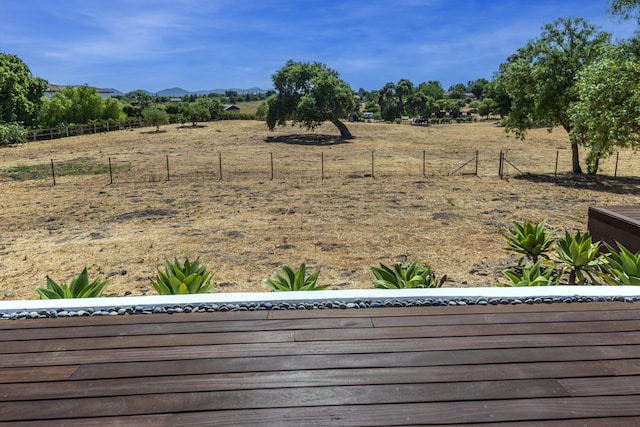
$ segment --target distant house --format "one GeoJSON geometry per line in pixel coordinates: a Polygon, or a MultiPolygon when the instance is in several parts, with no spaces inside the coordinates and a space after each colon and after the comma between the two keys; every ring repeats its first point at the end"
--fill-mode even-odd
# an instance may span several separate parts
{"type": "Polygon", "coordinates": [[[224,106],[224,112],[227,113],[232,113],[239,114],[241,109],[234,104],[227,104],[225,105],[224,106]]]}
{"type": "MultiPolygon", "coordinates": [[[[63,90],[68,86],[64,86],[52,84],[48,84],[47,89],[44,94],[45,97],[50,98],[57,92],[63,90]]],[[[113,96],[113,90],[105,89],[95,88],[99,96],[104,99],[107,99],[113,96]]],[[[79,87],[79,84],[74,86],[70,86],[75,88],[79,87]]]]}

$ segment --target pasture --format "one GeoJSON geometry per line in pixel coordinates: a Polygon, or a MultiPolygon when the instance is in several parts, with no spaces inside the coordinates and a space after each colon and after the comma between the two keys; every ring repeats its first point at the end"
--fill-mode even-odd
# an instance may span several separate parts
{"type": "Polygon", "coordinates": [[[91,279],[110,277],[109,291],[122,296],[154,294],[149,279],[166,259],[201,258],[214,272],[218,292],[268,291],[261,279],[280,271],[281,264],[321,269],[319,281],[336,289],[373,288],[371,265],[418,258],[433,266],[438,277],[447,274],[446,287],[492,286],[501,275],[500,270],[514,265],[518,258],[506,252],[498,229],[527,218],[535,222],[545,219],[553,230],[586,230],[588,206],[640,204],[640,154],[623,150],[615,170],[615,157],[604,160],[599,177],[574,177],[570,171],[570,147],[564,131],[533,130],[524,142],[509,136],[494,122],[442,125],[425,127],[375,123],[348,124],[356,139],[343,143],[334,127],[327,123],[312,133],[293,126],[269,132],[261,121],[219,121],[193,127],[164,126],[159,134],[147,128],[43,141],[0,149],[0,206],[2,230],[0,234],[0,299],[36,299],[35,287],[45,285],[45,275],[66,282],[86,265],[91,279]],[[504,180],[497,176],[501,149],[507,160],[504,180]],[[59,172],[54,187],[51,175],[51,161],[59,172]]]}

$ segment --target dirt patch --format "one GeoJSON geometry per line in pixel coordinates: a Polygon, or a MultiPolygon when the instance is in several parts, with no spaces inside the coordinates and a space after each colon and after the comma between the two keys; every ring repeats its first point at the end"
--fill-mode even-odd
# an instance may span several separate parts
{"type": "Polygon", "coordinates": [[[50,177],[18,181],[0,174],[2,229],[0,236],[0,299],[36,299],[35,287],[45,285],[45,275],[64,282],[87,266],[91,278],[110,278],[110,293],[140,295],[155,293],[148,282],[165,259],[199,258],[213,269],[219,292],[269,291],[260,279],[278,273],[283,263],[294,267],[305,261],[309,269],[321,268],[320,281],[336,289],[374,288],[369,266],[417,258],[430,263],[438,276],[448,275],[446,286],[491,286],[500,276],[500,271],[518,262],[508,255],[498,229],[527,218],[535,222],[545,219],[553,230],[586,230],[588,205],[640,204],[640,159],[638,153],[620,152],[619,177],[613,177],[615,158],[602,162],[603,177],[576,177],[568,173],[571,155],[569,141],[562,132],[532,131],[524,143],[509,137],[495,123],[484,123],[419,127],[415,126],[354,123],[349,126],[356,138],[345,144],[321,143],[340,138],[330,123],[307,135],[312,144],[276,141],[290,136],[291,128],[269,132],[263,123],[250,121],[212,122],[201,128],[162,127],[165,132],[123,131],[41,142],[0,149],[0,171],[31,164],[63,163],[80,158],[93,165],[113,164],[113,185],[108,173],[59,177],[54,188],[50,177]],[[517,176],[507,168],[507,179],[497,177],[500,150],[527,175],[517,176]],[[478,150],[478,177],[474,160],[453,176],[452,172],[476,156],[478,150]],[[560,160],[557,175],[553,172],[558,151],[560,160]]]}

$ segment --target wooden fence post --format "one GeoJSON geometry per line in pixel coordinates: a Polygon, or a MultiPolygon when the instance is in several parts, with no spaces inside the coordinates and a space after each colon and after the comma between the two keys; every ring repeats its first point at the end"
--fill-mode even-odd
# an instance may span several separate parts
{"type": "Polygon", "coordinates": [[[555,168],[554,175],[555,176],[557,176],[558,167],[559,157],[559,149],[556,154],[555,168]]]}
{"type": "Polygon", "coordinates": [[[426,150],[423,150],[423,174],[422,172],[423,177],[426,177],[426,150]]]}
{"type": "Polygon", "coordinates": [[[619,152],[617,152],[616,155],[616,160],[614,173],[614,177],[617,177],[618,166],[619,156],[619,152]]]}
{"type": "Polygon", "coordinates": [[[275,179],[274,178],[274,165],[273,158],[273,154],[271,151],[270,156],[271,174],[271,180],[275,179]]]}
{"type": "Polygon", "coordinates": [[[109,156],[108,160],[109,170],[110,180],[110,184],[113,184],[113,177],[112,170],[111,159],[109,156]]]}
{"type": "Polygon", "coordinates": [[[55,174],[54,165],[53,159],[51,159],[51,166],[53,182],[53,186],[57,185],[56,184],[55,174]]]}
{"type": "Polygon", "coordinates": [[[169,157],[170,156],[166,155],[166,161],[167,177],[167,181],[171,180],[170,179],[170,175],[169,162],[169,157]]]}
{"type": "Polygon", "coordinates": [[[222,170],[222,160],[221,153],[219,153],[219,180],[221,181],[223,179],[222,170]]]}
{"type": "Polygon", "coordinates": [[[478,172],[479,154],[479,150],[476,150],[475,165],[475,176],[478,176],[478,172]]]}
{"type": "Polygon", "coordinates": [[[324,160],[324,154],[325,153],[321,152],[321,180],[324,180],[325,178],[324,160]]]}
{"type": "Polygon", "coordinates": [[[372,149],[371,156],[371,175],[374,180],[375,180],[375,170],[374,155],[375,151],[373,150],[372,149]]]}

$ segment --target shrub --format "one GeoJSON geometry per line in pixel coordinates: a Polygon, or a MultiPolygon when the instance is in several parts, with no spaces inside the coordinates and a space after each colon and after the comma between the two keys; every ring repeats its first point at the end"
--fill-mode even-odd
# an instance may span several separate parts
{"type": "Polygon", "coordinates": [[[525,256],[528,257],[533,263],[537,262],[539,257],[548,258],[547,254],[551,249],[553,242],[545,228],[546,220],[537,224],[532,223],[525,219],[522,225],[514,221],[513,228],[502,230],[501,234],[509,246],[508,250],[525,255],[519,261],[520,266],[525,256]]]}
{"type": "Polygon", "coordinates": [[[503,270],[502,272],[511,282],[507,284],[501,283],[496,283],[497,286],[504,287],[517,287],[540,286],[555,286],[559,284],[560,275],[555,275],[555,269],[553,265],[547,267],[546,269],[542,270],[541,261],[537,261],[534,265],[527,265],[523,267],[521,272],[517,272],[513,270],[503,270]]]}
{"type": "Polygon", "coordinates": [[[317,280],[321,269],[318,269],[308,277],[306,277],[306,267],[303,262],[295,273],[287,264],[282,265],[283,275],[276,274],[275,279],[265,278],[262,281],[273,291],[310,291],[326,289],[330,285],[318,285],[317,280]]]}
{"type": "Polygon", "coordinates": [[[159,132],[161,125],[167,125],[169,122],[169,117],[166,111],[156,106],[151,106],[146,108],[142,111],[142,115],[146,123],[153,126],[156,126],[156,131],[159,132]]]}
{"type": "Polygon", "coordinates": [[[400,263],[395,263],[392,268],[381,263],[379,267],[369,267],[376,279],[373,285],[377,288],[386,289],[421,288],[440,288],[446,279],[446,275],[437,281],[431,267],[427,265],[419,265],[417,260],[410,264],[406,262],[400,263]]]}
{"type": "Polygon", "coordinates": [[[577,284],[582,285],[585,280],[585,275],[588,276],[592,283],[596,282],[595,276],[600,270],[600,266],[603,262],[603,258],[599,254],[599,250],[600,246],[599,242],[593,243],[589,232],[582,234],[578,231],[574,237],[566,231],[564,237],[556,240],[554,251],[561,263],[570,270],[569,279],[569,285],[577,284]]]}
{"type": "Polygon", "coordinates": [[[42,300],[51,299],[80,298],[93,298],[100,297],[108,283],[108,279],[103,281],[95,280],[89,284],[87,269],[85,267],[80,275],[74,276],[70,285],[64,284],[59,285],[48,276],[46,276],[47,288],[36,288],[36,291],[42,300]]]}
{"type": "Polygon", "coordinates": [[[191,263],[186,257],[183,265],[175,258],[173,263],[166,260],[165,270],[163,273],[158,267],[157,272],[156,280],[150,280],[154,288],[160,295],[193,294],[207,293],[215,286],[215,282],[211,281],[212,277],[211,273],[207,271],[208,264],[200,265],[199,258],[191,263]]]}
{"type": "Polygon", "coordinates": [[[617,242],[618,251],[609,245],[605,243],[609,253],[605,255],[605,260],[602,266],[605,274],[601,276],[608,284],[613,286],[618,285],[627,285],[640,286],[640,251],[634,254],[621,244],[617,242]]]}
{"type": "Polygon", "coordinates": [[[8,123],[6,124],[0,124],[0,146],[10,145],[15,144],[21,143],[25,143],[27,140],[28,131],[22,126],[16,123],[8,123]]]}

